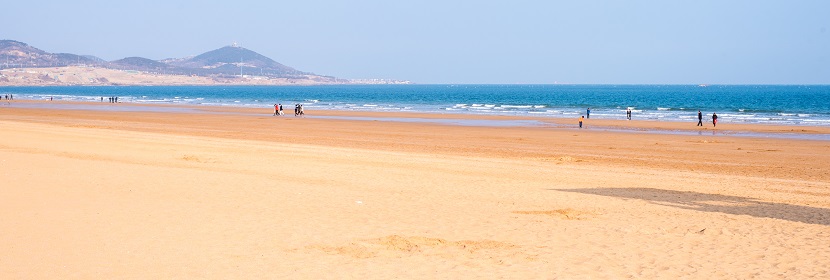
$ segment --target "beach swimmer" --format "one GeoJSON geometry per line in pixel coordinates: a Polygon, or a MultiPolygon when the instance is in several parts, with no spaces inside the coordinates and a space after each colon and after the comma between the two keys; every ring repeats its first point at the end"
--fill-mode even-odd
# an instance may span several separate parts
{"type": "Polygon", "coordinates": [[[579,119],[579,128],[581,129],[583,126],[584,116],[581,116],[579,119]]]}
{"type": "Polygon", "coordinates": [[[712,118],[713,123],[713,127],[716,127],[717,123],[717,118],[719,117],[715,114],[717,113],[713,113],[712,118]]]}

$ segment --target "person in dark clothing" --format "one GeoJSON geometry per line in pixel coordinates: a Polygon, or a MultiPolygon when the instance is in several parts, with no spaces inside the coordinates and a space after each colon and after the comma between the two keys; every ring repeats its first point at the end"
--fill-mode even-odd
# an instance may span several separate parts
{"type": "Polygon", "coordinates": [[[703,126],[702,121],[702,114],[700,110],[698,112],[698,118],[699,122],[698,122],[697,126],[703,126]]]}
{"type": "Polygon", "coordinates": [[[713,113],[712,118],[713,123],[713,127],[716,127],[717,123],[717,118],[719,117],[715,114],[717,113],[713,113]]]}

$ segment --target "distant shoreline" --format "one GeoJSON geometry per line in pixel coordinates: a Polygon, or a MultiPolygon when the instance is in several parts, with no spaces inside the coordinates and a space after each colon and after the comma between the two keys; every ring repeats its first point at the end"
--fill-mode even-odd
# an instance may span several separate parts
{"type": "Polygon", "coordinates": [[[389,84],[413,84],[408,81],[379,79],[345,79],[308,74],[297,77],[276,77],[249,75],[235,76],[207,76],[166,74],[132,70],[120,70],[101,67],[77,66],[64,66],[62,67],[25,68],[8,68],[0,70],[0,86],[156,86],[213,86],[246,85],[302,86],[307,85],[366,85],[389,84]]]}

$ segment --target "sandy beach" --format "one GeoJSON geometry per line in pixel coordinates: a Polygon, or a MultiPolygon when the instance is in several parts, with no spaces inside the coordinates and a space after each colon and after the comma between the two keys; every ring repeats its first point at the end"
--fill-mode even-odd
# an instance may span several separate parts
{"type": "MultiPolygon", "coordinates": [[[[461,115],[320,111],[303,118],[271,116],[271,108],[173,107],[169,110],[54,109],[49,101],[16,101],[0,107],[0,165],[3,175],[0,192],[0,279],[157,279],[161,278],[260,279],[471,279],[565,279],[676,278],[711,279],[830,278],[830,141],[733,136],[729,133],[761,133],[829,134],[830,128],[724,124],[696,128],[693,123],[587,120],[585,129],[577,130],[575,120],[461,115]],[[388,121],[402,118],[482,120],[533,120],[547,125],[533,126],[452,125],[425,121],[388,121]],[[683,133],[645,133],[641,130],[679,131],[683,133]]],[[[103,108],[126,104],[70,103],[103,108]]]]}

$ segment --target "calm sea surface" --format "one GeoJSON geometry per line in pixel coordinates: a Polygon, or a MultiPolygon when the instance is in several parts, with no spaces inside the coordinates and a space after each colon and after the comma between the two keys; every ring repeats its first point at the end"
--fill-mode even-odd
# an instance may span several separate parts
{"type": "Polygon", "coordinates": [[[586,113],[587,108],[591,107],[591,118],[624,119],[626,109],[631,108],[635,119],[695,122],[698,109],[702,111],[708,121],[713,113],[717,113],[721,122],[830,126],[830,85],[780,86],[772,85],[497,85],[351,85],[347,86],[116,86],[94,87],[0,87],[0,95],[13,94],[16,99],[47,99],[87,101],[100,101],[100,97],[118,96],[120,102],[141,103],[207,105],[253,107],[269,107],[281,102],[289,111],[296,103],[302,103],[307,113],[317,110],[388,111],[500,115],[519,115],[575,118],[586,113]]]}

